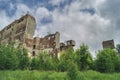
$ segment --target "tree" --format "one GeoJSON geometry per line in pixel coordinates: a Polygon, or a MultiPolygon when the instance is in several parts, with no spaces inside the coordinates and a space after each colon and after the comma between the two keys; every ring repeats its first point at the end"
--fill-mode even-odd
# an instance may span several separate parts
{"type": "Polygon", "coordinates": [[[44,60],[46,55],[45,54],[41,52],[38,57],[39,61],[38,59],[39,63],[38,61],[39,66],[39,70],[44,70],[44,60]]]}
{"type": "Polygon", "coordinates": [[[56,69],[55,61],[54,63],[53,57],[47,56],[44,61],[44,70],[56,70],[55,67],[56,69]]]}
{"type": "Polygon", "coordinates": [[[117,53],[113,50],[108,48],[109,49],[105,49],[98,52],[97,58],[95,64],[96,62],[96,70],[102,72],[113,72],[115,68],[116,54],[117,53]]]}
{"type": "Polygon", "coordinates": [[[34,57],[34,58],[31,59],[31,62],[30,66],[31,70],[38,70],[39,68],[39,59],[34,57]]]}
{"type": "Polygon", "coordinates": [[[76,59],[77,63],[77,64],[80,70],[85,70],[89,69],[92,63],[92,57],[89,51],[89,49],[87,45],[83,44],[82,44],[79,49],[76,50],[77,60],[76,59]]]}
{"type": "Polygon", "coordinates": [[[0,45],[0,69],[3,70],[13,69],[11,70],[16,69],[17,69],[19,64],[19,59],[18,61],[17,52],[19,52],[15,49],[14,48],[13,46],[8,44],[9,45],[0,45]]]}
{"type": "Polygon", "coordinates": [[[77,65],[73,62],[69,62],[69,67],[67,71],[68,80],[77,80],[78,74],[78,70],[77,65]]]}
{"type": "Polygon", "coordinates": [[[30,65],[28,54],[26,49],[21,49],[23,50],[19,49],[18,52],[19,64],[19,68],[23,70],[24,69],[28,69],[30,65]]]}
{"type": "Polygon", "coordinates": [[[58,67],[60,71],[67,71],[67,70],[69,67],[68,63],[71,62],[75,62],[73,63],[77,62],[75,60],[76,57],[73,49],[71,48],[70,47],[67,51],[63,52],[63,53],[60,58],[59,66],[58,67]]]}
{"type": "Polygon", "coordinates": [[[116,49],[118,54],[120,55],[120,44],[117,44],[116,49]]]}
{"type": "Polygon", "coordinates": [[[115,58],[115,70],[116,72],[120,72],[120,56],[117,56],[116,60],[115,58]]]}

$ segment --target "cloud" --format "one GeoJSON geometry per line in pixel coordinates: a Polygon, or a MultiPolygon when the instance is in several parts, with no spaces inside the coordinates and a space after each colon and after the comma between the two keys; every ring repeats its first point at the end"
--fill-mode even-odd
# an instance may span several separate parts
{"type": "Polygon", "coordinates": [[[119,28],[120,22],[120,15],[119,17],[120,11],[120,4],[119,6],[120,2],[119,0],[113,0],[115,1],[111,0],[105,0],[105,2],[101,4],[102,5],[98,7],[99,11],[98,14],[103,17],[110,20],[111,22],[110,26],[108,27],[112,29],[112,31],[108,34],[113,34],[113,38],[115,39],[115,43],[117,44],[120,43],[120,38],[118,37],[120,33],[120,26],[119,28]]]}
{"type": "Polygon", "coordinates": [[[9,6],[11,10],[13,10],[15,6],[14,5],[13,3],[10,3],[9,6]]]}
{"type": "Polygon", "coordinates": [[[8,25],[10,21],[10,19],[7,15],[6,12],[1,10],[0,13],[1,17],[0,18],[0,30],[4,28],[3,27],[8,25]]]}
{"type": "MultiPolygon", "coordinates": [[[[78,48],[81,43],[85,43],[88,44],[93,55],[95,56],[95,51],[102,49],[102,41],[111,39],[115,39],[115,40],[118,44],[120,40],[118,36],[119,36],[120,32],[119,23],[120,25],[120,15],[119,17],[120,12],[119,5],[120,1],[116,0],[71,0],[71,2],[70,4],[65,4],[64,7],[60,8],[60,6],[58,7],[56,7],[52,10],[51,10],[44,6],[35,5],[34,7],[27,6],[26,4],[19,2],[21,3],[16,3],[16,5],[14,5],[10,4],[11,8],[16,7],[16,10],[13,17],[6,15],[8,14],[4,11],[6,10],[1,10],[0,15],[1,13],[0,22],[0,27],[7,25],[12,21],[18,18],[27,13],[28,10],[33,16],[35,16],[37,23],[37,27],[35,32],[35,36],[39,36],[42,37],[46,35],[47,33],[48,32],[53,33],[57,31],[59,31],[61,35],[61,41],[65,41],[71,39],[75,40],[76,42],[76,47],[78,48]],[[88,10],[92,9],[94,13],[94,14],[91,15],[90,11],[88,10]],[[87,9],[87,12],[84,12],[80,10],[84,10],[87,9]]],[[[62,3],[66,0],[49,0],[49,4],[54,6],[55,5],[60,5],[60,3],[62,3]]]]}
{"type": "MultiPolygon", "coordinates": [[[[103,17],[102,17],[96,13],[93,15],[88,14],[90,13],[83,13],[79,10],[86,8],[88,6],[86,2],[82,3],[82,2],[78,0],[73,2],[69,5],[67,5],[63,8],[62,12],[59,8],[54,9],[56,10],[50,11],[48,12],[48,9],[47,12],[52,14],[53,19],[52,23],[44,25],[41,25],[40,34],[42,35],[44,33],[49,32],[54,33],[52,32],[59,31],[61,34],[61,41],[72,39],[76,41],[76,47],[80,47],[78,46],[82,43],[85,43],[89,45],[92,52],[94,52],[94,51],[102,48],[101,44],[103,40],[110,39],[112,39],[111,34],[108,33],[111,32],[111,29],[109,29],[110,20],[103,17]],[[83,4],[87,6],[85,6],[83,8],[83,4]],[[43,32],[44,31],[46,32],[43,32]]],[[[90,7],[93,5],[95,3],[92,3],[90,7]]]]}
{"type": "Polygon", "coordinates": [[[44,18],[45,17],[50,15],[51,14],[48,10],[48,9],[44,7],[41,7],[37,8],[36,12],[36,16],[40,19],[44,18]]]}
{"type": "Polygon", "coordinates": [[[47,24],[48,26],[47,22],[48,20],[48,24],[51,19],[52,19],[51,14],[51,13],[47,8],[43,7],[39,7],[35,10],[34,14],[35,12],[35,16],[37,23],[36,21],[37,25],[36,27],[35,36],[41,36],[42,36],[46,34],[48,30],[45,30],[48,28],[47,24]],[[46,24],[46,25],[45,26],[45,24],[46,24]],[[42,34],[43,35],[41,35],[41,34],[42,34]]]}
{"type": "MultiPolygon", "coordinates": [[[[37,24],[37,28],[35,34],[37,36],[43,37],[43,36],[47,34],[47,32],[53,33],[57,31],[59,31],[61,34],[61,41],[65,41],[71,39],[75,40],[76,42],[76,47],[78,48],[81,43],[85,43],[89,45],[91,51],[94,52],[96,50],[100,49],[102,48],[101,44],[103,40],[110,39],[112,39],[112,35],[108,33],[110,33],[112,29],[109,29],[110,24],[110,20],[103,17],[96,12],[92,15],[88,13],[83,13],[80,11],[81,9],[90,8],[95,8],[96,11],[98,4],[99,3],[94,0],[96,2],[90,2],[89,0],[83,1],[75,0],[77,1],[73,1],[70,5],[65,5],[65,7],[61,10],[60,8],[56,8],[52,11],[48,10],[47,8],[43,6],[43,7],[40,6],[38,7],[34,10],[29,8],[29,7],[24,4],[19,4],[17,5],[17,9],[15,15],[18,16],[19,16],[29,11],[33,14],[36,14],[34,15],[36,18],[37,24]],[[45,24],[44,24],[40,21],[44,19],[49,19],[49,16],[52,20],[52,22],[45,24]]],[[[94,53],[92,54],[95,55],[94,53]]]]}
{"type": "Polygon", "coordinates": [[[32,12],[32,8],[31,10],[28,6],[24,5],[26,4],[18,3],[16,7],[17,7],[16,12],[15,13],[16,17],[21,16],[27,13],[28,12],[32,12]]]}
{"type": "Polygon", "coordinates": [[[26,14],[27,13],[27,11],[30,11],[31,13],[33,13],[32,9],[31,9],[27,6],[25,4],[17,3],[17,4],[12,4],[12,3],[9,3],[9,7],[11,10],[10,11],[12,11],[13,8],[13,6],[16,7],[16,9],[13,15],[12,16],[10,16],[7,14],[7,11],[5,9],[1,9],[0,12],[1,15],[0,15],[0,29],[1,29],[6,26],[8,25],[15,20],[26,14]],[[14,16],[13,16],[14,15],[14,16]]]}
{"type": "Polygon", "coordinates": [[[65,1],[66,0],[49,0],[49,4],[51,4],[55,6],[56,5],[61,5],[59,4],[65,1]]]}

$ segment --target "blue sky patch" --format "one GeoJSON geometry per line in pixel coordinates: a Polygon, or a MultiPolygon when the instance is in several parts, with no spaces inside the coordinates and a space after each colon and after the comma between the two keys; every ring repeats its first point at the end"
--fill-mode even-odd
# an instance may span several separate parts
{"type": "Polygon", "coordinates": [[[49,16],[45,17],[41,20],[39,21],[43,24],[47,24],[52,22],[52,16],[49,16]]]}
{"type": "Polygon", "coordinates": [[[96,14],[95,13],[95,9],[93,8],[87,8],[79,10],[84,13],[90,13],[92,15],[96,14]]]}

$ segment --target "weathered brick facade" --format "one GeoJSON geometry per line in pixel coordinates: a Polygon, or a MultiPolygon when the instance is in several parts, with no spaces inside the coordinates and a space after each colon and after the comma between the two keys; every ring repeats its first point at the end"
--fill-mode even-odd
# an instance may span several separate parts
{"type": "Polygon", "coordinates": [[[103,41],[102,44],[104,49],[107,48],[115,49],[113,48],[115,48],[114,44],[114,40],[106,40],[108,41],[103,41]]]}
{"type": "Polygon", "coordinates": [[[60,40],[60,34],[61,33],[57,32],[54,34],[49,34],[46,36],[42,38],[37,37],[33,38],[34,33],[36,25],[36,22],[34,17],[28,14],[26,14],[26,15],[17,20],[16,20],[10,24],[0,31],[0,44],[4,44],[5,42],[5,44],[10,42],[14,42],[16,45],[16,42],[18,46],[20,42],[22,44],[22,48],[26,48],[28,51],[29,56],[32,57],[30,56],[35,56],[39,55],[40,51],[44,51],[48,53],[50,55],[56,55],[54,56],[58,57],[58,53],[61,51],[68,49],[70,47],[71,47],[75,46],[75,42],[72,40],[67,41],[66,44],[66,46],[63,42],[64,45],[61,45],[60,40]]]}
{"type": "Polygon", "coordinates": [[[28,14],[25,15],[19,19],[17,20],[16,20],[10,24],[0,31],[0,43],[2,44],[11,43],[9,42],[17,43],[15,42],[19,43],[18,42],[22,44],[23,47],[27,49],[30,54],[32,52],[32,48],[33,44],[32,45],[33,41],[33,37],[36,25],[36,22],[34,17],[28,14]]]}

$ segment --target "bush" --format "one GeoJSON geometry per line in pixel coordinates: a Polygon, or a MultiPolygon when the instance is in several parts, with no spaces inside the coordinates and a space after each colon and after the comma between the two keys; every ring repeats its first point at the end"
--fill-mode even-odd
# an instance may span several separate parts
{"type": "Polygon", "coordinates": [[[30,65],[30,63],[27,51],[26,49],[21,49],[23,50],[20,49],[18,54],[19,62],[19,68],[23,70],[28,69],[29,69],[30,65]]]}
{"type": "Polygon", "coordinates": [[[115,68],[116,56],[116,52],[114,50],[110,49],[106,49],[99,51],[99,52],[97,56],[97,58],[95,62],[96,68],[97,71],[104,72],[114,72],[115,68]]]}
{"type": "Polygon", "coordinates": [[[9,45],[0,45],[0,70],[4,70],[13,69],[11,70],[16,69],[17,69],[19,64],[19,62],[17,54],[17,50],[14,49],[13,46],[9,45]]]}
{"type": "Polygon", "coordinates": [[[79,68],[79,70],[86,70],[90,69],[92,62],[92,57],[89,51],[89,49],[87,45],[83,44],[82,44],[78,50],[77,48],[76,54],[77,56],[76,61],[79,68]]]}
{"type": "Polygon", "coordinates": [[[68,80],[77,80],[78,74],[78,69],[76,64],[72,62],[70,62],[69,65],[68,71],[67,72],[68,80]]]}
{"type": "Polygon", "coordinates": [[[115,63],[115,70],[116,72],[120,72],[120,56],[117,56],[115,63]]]}
{"type": "Polygon", "coordinates": [[[38,63],[39,59],[37,58],[32,58],[31,61],[30,68],[31,70],[35,70],[39,69],[39,61],[38,63]]]}
{"type": "Polygon", "coordinates": [[[67,70],[69,67],[69,62],[72,61],[70,62],[75,62],[76,58],[75,56],[76,56],[73,49],[71,48],[68,49],[68,50],[61,55],[58,68],[60,72],[61,71],[64,72],[62,71],[67,71],[67,70]]]}

